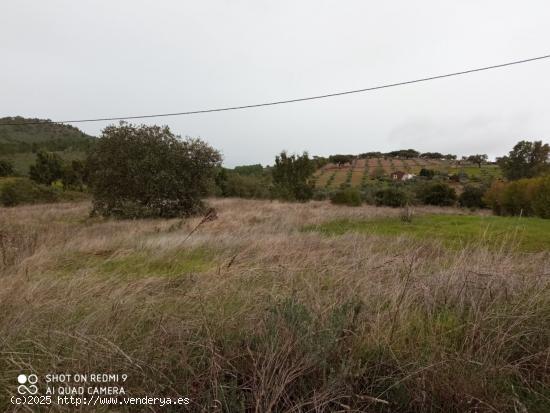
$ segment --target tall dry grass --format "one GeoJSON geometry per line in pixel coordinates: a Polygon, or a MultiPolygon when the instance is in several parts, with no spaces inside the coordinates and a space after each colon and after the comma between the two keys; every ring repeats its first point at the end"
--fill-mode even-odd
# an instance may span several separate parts
{"type": "MultiPolygon", "coordinates": [[[[219,219],[205,223],[188,238],[202,218],[182,220],[113,221],[87,218],[89,205],[82,203],[0,209],[0,411],[16,411],[5,396],[15,393],[15,377],[21,372],[52,373],[116,372],[130,374],[127,390],[133,396],[187,395],[193,402],[187,411],[266,412],[322,412],[345,411],[370,412],[550,412],[550,254],[519,254],[509,244],[495,250],[478,244],[461,250],[448,249],[435,240],[425,241],[351,234],[335,237],[300,231],[301,227],[333,219],[399,216],[399,210],[372,207],[346,208],[323,203],[291,204],[264,201],[212,200],[219,219]]],[[[448,209],[431,208],[414,212],[447,213],[448,209]]],[[[76,411],[75,407],[57,407],[52,411],[76,411]]]]}

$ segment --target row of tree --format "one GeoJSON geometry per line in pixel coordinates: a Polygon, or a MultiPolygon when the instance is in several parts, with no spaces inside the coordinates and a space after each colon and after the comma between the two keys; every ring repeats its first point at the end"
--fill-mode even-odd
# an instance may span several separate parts
{"type": "MultiPolygon", "coordinates": [[[[345,154],[340,154],[332,155],[327,158],[329,162],[336,164],[340,166],[350,163],[357,159],[380,158],[412,159],[414,158],[440,160],[456,160],[458,156],[451,154],[444,154],[437,152],[429,152],[421,153],[413,149],[407,149],[405,150],[400,150],[383,153],[384,152],[368,152],[357,155],[345,154]]],[[[480,166],[483,164],[488,162],[488,156],[485,154],[474,154],[476,155],[463,156],[462,160],[476,164],[480,166]]]]}
{"type": "MultiPolygon", "coordinates": [[[[200,139],[182,139],[171,132],[168,127],[148,126],[138,126],[122,123],[120,125],[107,127],[89,152],[86,161],[65,162],[56,154],[42,151],[37,154],[36,163],[30,168],[30,178],[37,182],[48,186],[59,180],[66,189],[81,189],[86,185],[93,196],[94,213],[109,216],[133,217],[156,216],[169,217],[193,214],[201,210],[203,205],[201,200],[205,195],[215,193],[222,196],[266,197],[292,201],[307,201],[314,196],[314,186],[312,176],[316,169],[328,162],[345,163],[356,157],[349,155],[334,155],[328,158],[316,157],[312,158],[306,153],[299,155],[283,152],[276,156],[274,166],[266,168],[258,164],[239,167],[229,170],[221,167],[221,156],[219,152],[200,139]]],[[[510,180],[529,178],[550,172],[549,158],[550,146],[539,141],[533,142],[521,141],[505,156],[498,160],[505,177],[510,180]]],[[[439,153],[420,154],[413,150],[390,152],[391,156],[410,157],[421,155],[439,157],[439,153]]],[[[486,155],[472,155],[466,159],[479,165],[487,161],[486,155]]],[[[0,163],[0,172],[14,172],[8,163],[0,163]]]]}

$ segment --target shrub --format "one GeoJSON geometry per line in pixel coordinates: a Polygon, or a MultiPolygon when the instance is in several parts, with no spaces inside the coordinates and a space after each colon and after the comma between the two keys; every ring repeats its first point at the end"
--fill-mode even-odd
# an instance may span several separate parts
{"type": "Polygon", "coordinates": [[[514,182],[510,182],[503,193],[501,199],[502,207],[506,215],[532,215],[532,201],[534,188],[536,180],[523,179],[514,182]]]}
{"type": "Polygon", "coordinates": [[[360,206],[362,202],[361,197],[361,193],[357,189],[353,188],[348,188],[337,191],[332,194],[330,199],[333,204],[337,204],[351,206],[360,206]]]}
{"type": "Polygon", "coordinates": [[[188,138],[183,140],[176,136],[166,127],[127,124],[122,123],[118,126],[108,126],[103,132],[87,159],[90,172],[90,185],[93,196],[93,214],[126,218],[161,217],[174,217],[187,216],[200,212],[203,208],[201,198],[206,195],[216,166],[221,162],[221,154],[201,140],[188,138]]]}
{"type": "Polygon", "coordinates": [[[13,175],[14,171],[13,165],[10,161],[0,159],[0,177],[4,177],[8,176],[13,175]]]}
{"type": "Polygon", "coordinates": [[[419,193],[419,199],[422,203],[430,205],[445,206],[449,206],[455,204],[457,198],[455,190],[447,184],[440,182],[438,182],[422,187],[419,193]]]}
{"type": "Polygon", "coordinates": [[[361,190],[362,201],[370,205],[376,205],[376,193],[381,190],[389,187],[390,183],[377,180],[368,180],[362,185],[361,190]]]}
{"type": "Polygon", "coordinates": [[[502,215],[501,201],[500,198],[503,190],[506,184],[502,181],[494,180],[486,192],[483,198],[484,203],[490,207],[496,215],[502,215]]]}
{"type": "Polygon", "coordinates": [[[464,190],[459,197],[459,203],[462,207],[471,208],[485,208],[486,205],[483,199],[485,193],[484,189],[478,186],[469,185],[464,188],[464,190]]]}
{"type": "Polygon", "coordinates": [[[58,191],[53,188],[37,184],[34,182],[26,178],[15,178],[3,184],[0,194],[0,203],[4,206],[14,206],[22,204],[45,203],[54,202],[59,200],[59,196],[58,191]]]}
{"type": "Polygon", "coordinates": [[[87,180],[87,175],[85,166],[83,162],[79,160],[73,160],[72,162],[63,166],[61,181],[64,189],[81,190],[83,189],[85,181],[87,180]]]}
{"type": "Polygon", "coordinates": [[[243,175],[222,169],[222,171],[217,175],[216,180],[221,196],[228,197],[255,198],[262,199],[266,199],[270,197],[270,181],[268,176],[254,175],[243,175]]]}
{"type": "Polygon", "coordinates": [[[283,151],[280,155],[276,156],[275,163],[272,170],[273,182],[274,186],[273,195],[277,198],[290,201],[306,201],[312,198],[313,194],[313,186],[310,179],[315,170],[315,163],[309,157],[307,153],[300,155],[289,155],[283,151]]]}
{"type": "Polygon", "coordinates": [[[533,213],[537,216],[543,218],[550,219],[550,176],[539,179],[538,184],[533,196],[532,205],[533,213]]]}
{"type": "Polygon", "coordinates": [[[402,189],[397,187],[387,187],[389,188],[382,189],[375,192],[374,199],[376,205],[379,206],[402,207],[411,201],[409,193],[402,189]]]}
{"type": "Polygon", "coordinates": [[[522,179],[506,183],[498,181],[493,182],[491,187],[483,199],[493,210],[496,215],[533,215],[545,218],[550,218],[550,177],[540,178],[522,179]]]}
{"type": "Polygon", "coordinates": [[[38,183],[50,185],[55,181],[61,179],[63,175],[63,164],[61,158],[54,153],[42,151],[37,153],[36,163],[30,167],[29,175],[31,179],[38,183]]]}
{"type": "Polygon", "coordinates": [[[485,202],[492,207],[494,213],[500,215],[531,215],[530,195],[531,189],[527,188],[530,186],[527,179],[520,180],[508,183],[498,182],[500,181],[494,182],[484,198],[485,202]]]}
{"type": "Polygon", "coordinates": [[[422,168],[419,173],[419,176],[424,177],[428,179],[432,179],[435,175],[435,171],[431,169],[422,168]]]}
{"type": "Polygon", "coordinates": [[[322,201],[327,199],[330,197],[330,193],[329,190],[323,188],[319,188],[314,190],[312,199],[318,201],[322,201]]]}

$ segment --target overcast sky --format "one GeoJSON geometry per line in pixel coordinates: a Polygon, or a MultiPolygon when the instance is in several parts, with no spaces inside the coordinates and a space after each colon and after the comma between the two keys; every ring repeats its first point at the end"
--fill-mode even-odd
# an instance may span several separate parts
{"type": "MultiPolygon", "coordinates": [[[[27,116],[56,120],[183,111],[246,104],[335,92],[372,86],[550,54],[550,4],[549,0],[373,1],[236,0],[230,1],[47,0],[3,1],[0,7],[1,80],[0,116],[27,116]]],[[[520,138],[550,140],[550,59],[481,73],[343,97],[248,110],[148,120],[144,123],[168,124],[175,133],[202,138],[223,152],[226,165],[273,162],[274,155],[281,150],[322,155],[408,148],[458,154],[487,153],[491,156],[506,154],[520,138]]],[[[74,125],[97,137],[106,122],[74,125]]]]}

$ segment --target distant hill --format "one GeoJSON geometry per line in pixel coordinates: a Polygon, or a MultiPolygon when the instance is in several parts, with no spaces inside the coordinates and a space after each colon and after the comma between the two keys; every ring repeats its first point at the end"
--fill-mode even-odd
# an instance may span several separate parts
{"type": "Polygon", "coordinates": [[[52,123],[46,120],[20,117],[5,117],[0,119],[0,158],[9,160],[13,163],[17,174],[27,176],[30,165],[34,163],[37,151],[44,150],[57,153],[66,160],[79,159],[84,158],[86,150],[92,145],[95,138],[72,126],[52,123]],[[5,123],[16,123],[39,122],[45,122],[39,124],[17,125],[1,125],[5,123]]]}
{"type": "Polygon", "coordinates": [[[69,125],[50,123],[45,120],[19,117],[5,117],[0,119],[0,154],[6,155],[10,154],[34,152],[39,150],[58,151],[84,151],[89,147],[92,141],[93,137],[84,133],[77,128],[69,125]],[[3,126],[2,123],[17,123],[36,122],[41,120],[45,123],[24,125],[9,125],[3,126]]]}

